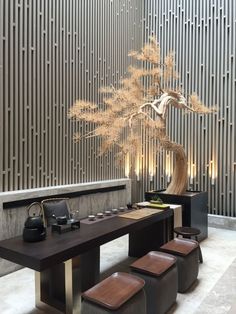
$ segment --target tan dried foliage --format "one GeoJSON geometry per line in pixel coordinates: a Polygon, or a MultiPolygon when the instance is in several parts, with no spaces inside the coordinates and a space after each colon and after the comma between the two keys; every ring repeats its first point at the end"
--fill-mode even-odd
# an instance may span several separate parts
{"type": "MultiPolygon", "coordinates": [[[[103,103],[101,106],[82,100],[77,100],[69,112],[69,117],[78,120],[91,122],[95,125],[92,131],[82,134],[75,134],[75,139],[88,138],[94,136],[102,137],[101,154],[115,146],[119,147],[118,157],[121,161],[121,157],[128,153],[135,154],[135,152],[142,150],[142,130],[144,129],[150,141],[159,141],[160,145],[166,149],[175,152],[177,164],[185,171],[187,169],[184,163],[186,157],[182,146],[171,141],[166,134],[166,116],[169,105],[199,113],[209,113],[213,111],[203,105],[196,94],[189,96],[188,101],[177,87],[171,88],[171,84],[179,78],[178,74],[175,70],[174,53],[170,53],[166,55],[163,62],[160,51],[160,47],[154,36],[144,46],[140,52],[132,51],[128,55],[139,61],[142,67],[129,66],[128,71],[129,75],[120,81],[120,87],[106,86],[100,89],[103,99],[103,103]],[[168,85],[168,90],[164,87],[168,85]]],[[[178,191],[185,189],[186,181],[179,185],[178,191]]],[[[174,173],[180,175],[182,169],[177,169],[174,173]]],[[[181,180],[183,181],[187,178],[187,174],[184,173],[181,180]]]]}
{"type": "Polygon", "coordinates": [[[149,43],[145,44],[143,48],[142,47],[141,52],[133,51],[130,52],[129,55],[130,56],[135,58],[140,61],[150,62],[151,63],[155,65],[161,64],[160,63],[161,56],[160,51],[160,47],[156,40],[156,39],[153,35],[150,39],[149,43]]]}
{"type": "Polygon", "coordinates": [[[192,110],[193,111],[199,113],[207,114],[208,113],[215,112],[216,110],[216,108],[212,107],[211,108],[207,108],[199,99],[198,95],[197,94],[193,94],[189,96],[189,105],[192,110]]]}
{"type": "Polygon", "coordinates": [[[175,80],[179,78],[179,75],[175,70],[174,53],[169,53],[165,58],[164,65],[165,63],[165,70],[163,74],[163,76],[164,80],[168,82],[169,80],[173,79],[175,80]]]}

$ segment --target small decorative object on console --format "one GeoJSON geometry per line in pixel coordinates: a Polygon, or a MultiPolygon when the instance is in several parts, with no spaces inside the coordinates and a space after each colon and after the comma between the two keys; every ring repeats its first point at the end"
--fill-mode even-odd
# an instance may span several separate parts
{"type": "Polygon", "coordinates": [[[129,202],[127,205],[128,210],[129,209],[132,209],[133,207],[132,203],[129,202]]]}
{"type": "Polygon", "coordinates": [[[67,224],[67,216],[66,215],[62,216],[55,217],[57,216],[54,214],[52,216],[56,221],[58,225],[63,225],[67,224]]]}
{"type": "Polygon", "coordinates": [[[68,219],[66,224],[52,224],[51,229],[52,227],[52,232],[64,233],[69,231],[73,231],[72,230],[80,228],[80,221],[75,219],[68,219]]]}
{"type": "Polygon", "coordinates": [[[163,204],[163,202],[161,198],[157,196],[154,196],[150,201],[150,203],[157,204],[163,204]]]}

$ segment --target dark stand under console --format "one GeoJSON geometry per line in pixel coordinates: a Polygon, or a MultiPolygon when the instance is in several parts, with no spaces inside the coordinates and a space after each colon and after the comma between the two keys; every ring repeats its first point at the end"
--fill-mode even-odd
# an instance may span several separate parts
{"type": "Polygon", "coordinates": [[[173,223],[172,225],[173,216],[164,219],[137,231],[129,233],[129,256],[134,257],[141,257],[154,250],[158,250],[164,244],[172,239],[173,235],[173,223]]]}
{"type": "Polygon", "coordinates": [[[206,238],[207,238],[208,234],[208,192],[188,191],[181,195],[166,194],[164,190],[160,191],[151,191],[145,192],[145,200],[150,201],[154,196],[158,196],[162,199],[164,203],[174,204],[178,204],[182,205],[183,209],[182,214],[182,225],[185,226],[193,227],[197,228],[201,230],[201,234],[199,236],[199,241],[201,241],[206,238]]]}

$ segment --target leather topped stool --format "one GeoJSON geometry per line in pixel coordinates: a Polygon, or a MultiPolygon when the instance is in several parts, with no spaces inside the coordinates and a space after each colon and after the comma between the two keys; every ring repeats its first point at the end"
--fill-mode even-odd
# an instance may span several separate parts
{"type": "MultiPolygon", "coordinates": [[[[195,239],[198,243],[198,235],[202,232],[199,229],[190,227],[177,227],[173,229],[176,234],[178,238],[180,234],[183,238],[187,238],[191,239],[191,237],[195,237],[195,239]]],[[[203,263],[203,259],[201,249],[199,244],[199,259],[200,263],[203,263]]]]}
{"type": "Polygon", "coordinates": [[[178,292],[185,292],[194,282],[197,278],[199,269],[198,254],[199,249],[199,245],[197,241],[189,239],[182,239],[176,238],[160,247],[160,251],[169,253],[177,257],[178,279],[178,292]]]}
{"type": "Polygon", "coordinates": [[[99,283],[82,294],[82,305],[81,314],[103,314],[107,313],[122,314],[146,314],[146,303],[145,294],[143,289],[145,282],[141,279],[131,274],[121,272],[117,272],[112,275],[99,283]]]}
{"type": "Polygon", "coordinates": [[[147,314],[161,314],[166,312],[176,301],[178,285],[177,270],[176,261],[176,257],[168,254],[154,251],[147,254],[130,265],[132,273],[140,277],[145,280],[145,284],[144,289],[146,294],[147,314]]]}

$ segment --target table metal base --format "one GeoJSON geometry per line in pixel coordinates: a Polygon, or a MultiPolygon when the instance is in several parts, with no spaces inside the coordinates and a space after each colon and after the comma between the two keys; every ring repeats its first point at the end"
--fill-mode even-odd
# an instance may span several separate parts
{"type": "Polygon", "coordinates": [[[80,314],[81,296],[81,291],[85,291],[94,285],[99,281],[100,267],[100,248],[98,247],[80,255],[80,266],[74,269],[73,267],[72,259],[66,261],[42,272],[35,272],[35,285],[36,307],[48,313],[59,314],[59,313],[74,314],[80,314]]]}

